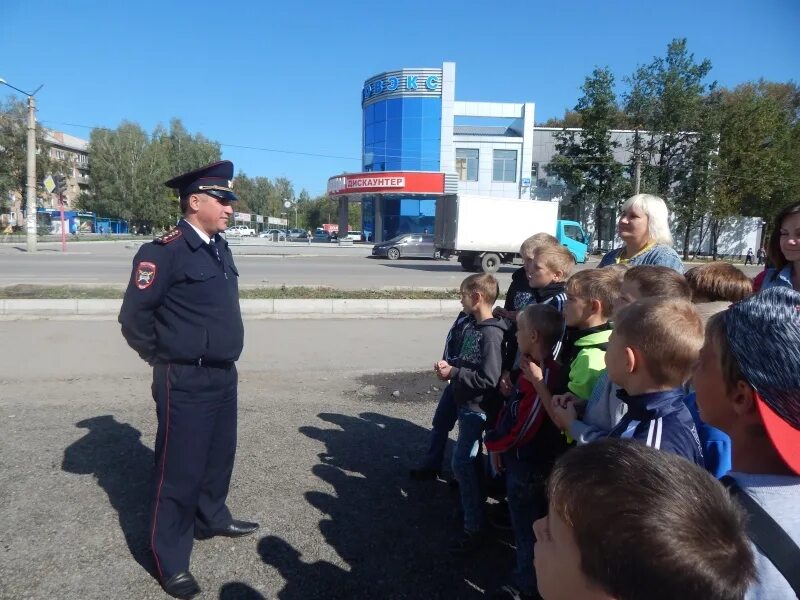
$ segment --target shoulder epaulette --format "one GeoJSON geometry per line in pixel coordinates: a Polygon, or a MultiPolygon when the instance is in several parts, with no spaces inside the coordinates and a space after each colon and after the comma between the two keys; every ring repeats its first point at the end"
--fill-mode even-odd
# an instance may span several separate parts
{"type": "Polygon", "coordinates": [[[158,244],[165,245],[170,243],[174,241],[182,236],[182,232],[180,228],[175,228],[158,238],[153,241],[158,244]]]}

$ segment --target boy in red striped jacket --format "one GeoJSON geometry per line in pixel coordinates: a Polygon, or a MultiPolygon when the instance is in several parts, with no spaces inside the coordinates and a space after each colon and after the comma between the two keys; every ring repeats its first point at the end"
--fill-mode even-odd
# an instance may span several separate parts
{"type": "Polygon", "coordinates": [[[529,305],[517,315],[517,340],[519,349],[521,373],[499,416],[495,428],[485,434],[485,441],[494,469],[506,472],[507,499],[515,538],[516,564],[511,583],[498,589],[493,596],[497,598],[534,598],[536,589],[532,565],[534,540],[532,529],[533,522],[546,514],[545,482],[556,460],[567,448],[566,440],[548,414],[550,404],[542,399],[560,391],[547,388],[559,381],[558,372],[559,366],[553,357],[554,349],[560,340],[564,324],[560,311],[550,305],[529,305]]]}

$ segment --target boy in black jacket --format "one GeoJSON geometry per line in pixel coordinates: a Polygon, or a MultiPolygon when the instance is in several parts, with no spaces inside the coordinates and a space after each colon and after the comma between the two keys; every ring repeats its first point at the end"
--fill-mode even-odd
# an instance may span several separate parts
{"type": "Polygon", "coordinates": [[[497,296],[498,286],[497,281],[491,274],[475,274],[466,278],[461,284],[461,302],[465,312],[473,316],[476,322],[465,331],[459,357],[452,363],[440,359],[433,367],[440,380],[450,382],[458,412],[459,432],[453,455],[452,468],[458,483],[464,517],[464,533],[451,550],[458,555],[478,548],[482,540],[484,524],[483,505],[483,494],[475,464],[480,454],[481,441],[487,415],[480,404],[497,388],[502,368],[502,345],[504,333],[508,327],[507,321],[492,316],[492,308],[497,296]]]}

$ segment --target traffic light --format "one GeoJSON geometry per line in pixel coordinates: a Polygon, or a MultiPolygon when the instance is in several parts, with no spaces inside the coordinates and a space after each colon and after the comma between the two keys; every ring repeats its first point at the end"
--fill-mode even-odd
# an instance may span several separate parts
{"type": "Polygon", "coordinates": [[[66,192],[67,188],[67,182],[65,177],[61,175],[57,175],[55,178],[55,193],[60,196],[66,192]]]}

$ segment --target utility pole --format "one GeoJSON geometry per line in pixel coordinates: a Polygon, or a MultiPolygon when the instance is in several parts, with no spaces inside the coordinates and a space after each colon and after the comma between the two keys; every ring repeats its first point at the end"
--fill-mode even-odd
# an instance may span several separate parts
{"type": "Polygon", "coordinates": [[[641,156],[639,138],[639,129],[638,126],[635,130],[634,141],[634,155],[635,159],[634,180],[634,195],[638,195],[640,193],[641,171],[641,156]]]}
{"type": "Polygon", "coordinates": [[[37,248],[36,191],[36,163],[35,154],[36,150],[35,145],[36,126],[35,115],[35,100],[33,95],[28,95],[28,102],[27,158],[26,195],[26,227],[27,231],[26,240],[26,244],[27,252],[36,252],[37,248]]]}
{"type": "Polygon", "coordinates": [[[27,252],[37,252],[37,242],[36,197],[36,118],[35,114],[36,106],[34,95],[44,86],[40,86],[34,92],[28,93],[7,83],[4,79],[0,78],[0,85],[5,85],[27,96],[28,113],[27,126],[27,153],[26,176],[26,246],[27,252]]]}

